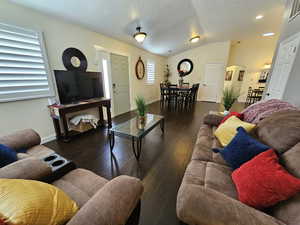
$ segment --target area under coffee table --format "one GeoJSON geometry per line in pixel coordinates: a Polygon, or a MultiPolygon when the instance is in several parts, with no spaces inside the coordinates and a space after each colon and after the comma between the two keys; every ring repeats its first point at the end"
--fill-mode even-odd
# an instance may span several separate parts
{"type": "Polygon", "coordinates": [[[115,141],[115,135],[121,137],[127,138],[132,140],[132,146],[133,152],[137,160],[139,160],[141,154],[142,144],[142,139],[152,130],[157,126],[160,125],[163,134],[164,132],[164,117],[159,115],[152,114],[148,114],[147,113],[145,122],[143,126],[140,125],[137,117],[131,119],[123,123],[117,125],[113,127],[109,130],[109,141],[111,153],[112,153],[114,147],[115,141]]]}

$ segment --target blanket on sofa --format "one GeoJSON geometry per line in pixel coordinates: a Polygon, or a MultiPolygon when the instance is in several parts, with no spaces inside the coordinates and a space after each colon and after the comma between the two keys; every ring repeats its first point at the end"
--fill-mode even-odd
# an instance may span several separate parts
{"type": "Polygon", "coordinates": [[[241,112],[244,116],[244,121],[256,124],[263,119],[269,116],[275,112],[293,110],[300,110],[300,109],[293,105],[287,102],[280,100],[276,99],[273,99],[269,100],[264,100],[256,103],[248,107],[241,112]]]}

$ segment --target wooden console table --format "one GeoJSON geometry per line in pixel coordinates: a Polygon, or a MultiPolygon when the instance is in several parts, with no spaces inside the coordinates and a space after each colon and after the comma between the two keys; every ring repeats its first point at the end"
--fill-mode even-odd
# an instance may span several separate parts
{"type": "Polygon", "coordinates": [[[92,108],[96,108],[96,106],[99,110],[99,117],[100,119],[99,126],[105,126],[105,123],[103,113],[103,108],[101,107],[105,107],[107,112],[107,120],[108,128],[112,128],[111,113],[111,101],[110,99],[102,98],[97,98],[93,99],[79,102],[75,104],[59,105],[49,105],[48,107],[50,110],[50,114],[53,120],[54,125],[57,138],[63,138],[64,141],[69,141],[71,136],[75,133],[69,131],[68,126],[66,115],[66,114],[80,111],[92,108]],[[60,122],[60,121],[61,121],[63,134],[61,131],[60,122]]]}

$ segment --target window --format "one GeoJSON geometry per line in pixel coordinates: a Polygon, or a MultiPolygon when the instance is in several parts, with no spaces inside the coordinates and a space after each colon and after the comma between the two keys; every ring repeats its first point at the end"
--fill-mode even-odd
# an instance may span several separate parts
{"type": "Polygon", "coordinates": [[[147,61],[147,84],[154,84],[155,82],[155,62],[151,61],[147,61]]]}
{"type": "Polygon", "coordinates": [[[290,15],[290,19],[294,19],[298,14],[299,16],[300,10],[300,0],[294,0],[293,3],[292,10],[290,15]]]}
{"type": "Polygon", "coordinates": [[[43,43],[42,33],[0,23],[0,102],[12,101],[26,99],[45,97],[53,95],[52,85],[49,85],[49,69],[43,43]]]}
{"type": "Polygon", "coordinates": [[[103,59],[102,62],[103,68],[103,72],[104,84],[105,96],[106,98],[110,98],[109,82],[108,68],[108,64],[107,59],[103,59]]]}

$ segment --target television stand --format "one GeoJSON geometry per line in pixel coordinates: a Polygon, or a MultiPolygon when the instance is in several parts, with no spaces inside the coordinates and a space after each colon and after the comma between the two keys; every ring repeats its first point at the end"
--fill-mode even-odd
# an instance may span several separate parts
{"type": "Polygon", "coordinates": [[[61,138],[66,142],[70,141],[70,137],[76,135],[74,134],[78,134],[78,132],[70,132],[68,128],[68,124],[66,116],[66,114],[80,111],[92,108],[98,108],[99,110],[99,122],[98,126],[105,127],[105,123],[103,113],[103,108],[101,107],[105,107],[107,112],[107,124],[108,128],[112,128],[111,113],[111,100],[106,98],[93,98],[93,99],[81,101],[73,104],[59,105],[53,104],[55,105],[49,105],[48,107],[50,111],[50,115],[52,118],[57,138],[61,140],[61,138]]]}

